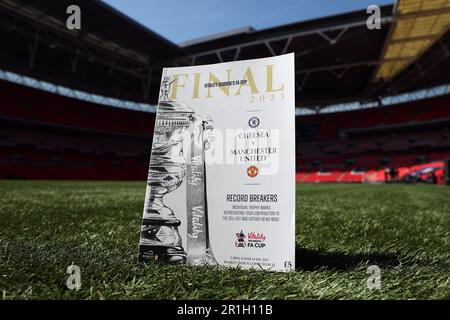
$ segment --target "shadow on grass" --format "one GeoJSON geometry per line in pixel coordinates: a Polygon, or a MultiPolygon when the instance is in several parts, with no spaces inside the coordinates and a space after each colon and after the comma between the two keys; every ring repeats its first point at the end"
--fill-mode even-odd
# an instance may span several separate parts
{"type": "Polygon", "coordinates": [[[370,265],[377,265],[381,268],[386,268],[398,266],[400,262],[399,258],[395,255],[376,253],[367,254],[359,253],[352,254],[340,252],[333,252],[319,251],[296,247],[296,270],[299,271],[305,270],[306,271],[316,271],[320,269],[337,270],[348,270],[354,268],[359,265],[365,264],[370,265]]]}

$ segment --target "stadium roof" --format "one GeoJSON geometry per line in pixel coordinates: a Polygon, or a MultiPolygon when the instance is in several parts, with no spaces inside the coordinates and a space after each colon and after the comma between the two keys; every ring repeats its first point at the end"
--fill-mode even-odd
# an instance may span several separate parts
{"type": "Polygon", "coordinates": [[[419,0],[403,0],[398,3],[395,22],[385,48],[383,55],[384,58],[377,71],[374,79],[392,79],[412,63],[431,46],[442,37],[449,27],[450,17],[450,0],[425,1],[419,0]]]}
{"type": "MultiPolygon", "coordinates": [[[[295,51],[296,61],[296,67],[297,105],[323,104],[364,98],[366,91],[379,60],[380,53],[388,36],[392,18],[392,5],[382,7],[382,30],[368,30],[366,23],[368,16],[365,11],[360,11],[272,28],[258,31],[246,31],[229,36],[205,41],[184,47],[192,64],[202,64],[241,59],[248,59],[276,55],[295,51]]],[[[186,59],[180,58],[182,64],[189,63],[186,59]]]]}
{"type": "Polygon", "coordinates": [[[450,83],[450,61],[449,57],[450,35],[448,29],[450,20],[448,4],[449,0],[435,0],[423,3],[433,3],[441,8],[439,16],[436,9],[425,6],[411,8],[404,5],[415,1],[397,1],[397,10],[391,5],[381,7],[382,18],[380,30],[369,30],[366,25],[368,15],[365,10],[262,30],[258,30],[248,27],[183,43],[179,46],[173,44],[100,1],[90,0],[71,1],[67,0],[0,0],[0,34],[8,44],[0,49],[0,68],[27,75],[42,80],[105,96],[141,102],[156,103],[162,67],[212,63],[270,56],[295,51],[296,65],[297,106],[324,106],[345,101],[371,101],[382,96],[405,92],[450,83]],[[82,29],[78,33],[65,29],[66,7],[71,4],[78,4],[82,9],[82,29]],[[410,46],[409,42],[421,41],[427,45],[415,47],[414,55],[403,56],[410,46]],[[430,25],[420,29],[426,20],[430,25]],[[394,50],[401,43],[403,50],[394,50]],[[421,20],[422,15],[433,18],[421,20]]]}
{"type": "Polygon", "coordinates": [[[0,32],[3,44],[1,50],[0,68],[55,83],[98,94],[131,100],[144,101],[148,94],[145,90],[149,77],[149,66],[162,59],[178,57],[183,54],[182,50],[176,45],[124,15],[101,1],[88,0],[0,0],[0,32]],[[81,31],[66,29],[67,6],[77,4],[81,9],[81,31]]]}

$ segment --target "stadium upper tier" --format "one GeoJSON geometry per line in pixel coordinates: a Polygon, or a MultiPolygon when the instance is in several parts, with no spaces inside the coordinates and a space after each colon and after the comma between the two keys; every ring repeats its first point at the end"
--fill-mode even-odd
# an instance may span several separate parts
{"type": "Polygon", "coordinates": [[[65,28],[67,6],[73,2],[66,0],[0,0],[0,34],[5,45],[0,47],[0,68],[37,79],[91,93],[137,102],[156,103],[162,67],[202,64],[264,57],[291,52],[296,54],[296,103],[297,107],[310,106],[327,106],[334,103],[353,101],[372,101],[384,96],[450,83],[450,35],[448,28],[450,21],[450,1],[407,1],[418,4],[411,7],[405,0],[399,0],[397,8],[390,5],[381,7],[381,29],[368,29],[366,23],[369,15],[364,10],[262,30],[247,28],[179,45],[173,44],[100,1],[82,0],[76,1],[83,11],[82,30],[70,31],[65,28]]]}
{"type": "Polygon", "coordinates": [[[23,86],[5,81],[0,81],[0,117],[18,120],[25,120],[46,125],[60,126],[82,130],[96,131],[100,132],[111,133],[115,135],[126,134],[141,135],[147,137],[153,135],[153,125],[155,114],[146,112],[134,111],[95,104],[75,99],[70,98],[44,91],[23,86]]]}

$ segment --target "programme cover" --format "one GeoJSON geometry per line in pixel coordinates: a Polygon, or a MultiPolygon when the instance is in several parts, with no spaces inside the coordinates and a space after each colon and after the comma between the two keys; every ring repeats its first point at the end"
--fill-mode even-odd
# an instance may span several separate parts
{"type": "Polygon", "coordinates": [[[295,269],[295,143],[294,54],[289,54],[275,57],[198,66],[171,68],[163,69],[151,156],[141,231],[139,259],[145,261],[152,259],[181,264],[237,266],[278,271],[289,271],[295,269]]]}

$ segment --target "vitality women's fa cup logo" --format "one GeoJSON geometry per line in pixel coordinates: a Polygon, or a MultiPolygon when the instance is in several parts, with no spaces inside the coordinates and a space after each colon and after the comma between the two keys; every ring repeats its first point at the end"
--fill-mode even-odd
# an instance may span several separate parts
{"type": "Polygon", "coordinates": [[[244,248],[246,247],[246,243],[245,239],[246,237],[242,230],[241,229],[240,233],[236,233],[237,240],[235,242],[235,246],[239,248],[239,247],[244,248]]]}
{"type": "Polygon", "coordinates": [[[212,119],[204,120],[195,114],[193,110],[183,103],[172,101],[168,98],[171,84],[170,77],[164,77],[161,87],[161,93],[157,116],[149,171],[147,192],[142,225],[139,258],[142,261],[153,259],[174,263],[185,263],[190,265],[207,264],[217,264],[211,249],[209,237],[208,216],[206,185],[205,151],[209,145],[207,137],[207,132],[212,129],[212,119]],[[186,250],[183,246],[183,242],[178,229],[181,223],[171,208],[167,207],[162,200],[165,195],[177,189],[186,180],[186,224],[187,229],[186,250]],[[186,137],[190,141],[183,141],[186,137]]]}

